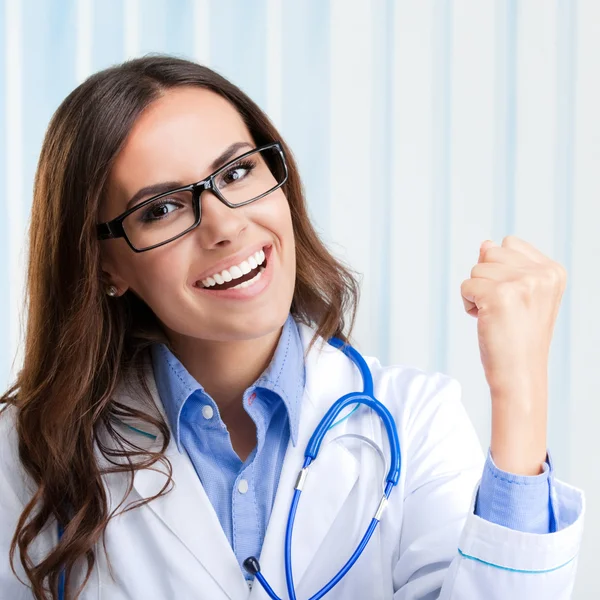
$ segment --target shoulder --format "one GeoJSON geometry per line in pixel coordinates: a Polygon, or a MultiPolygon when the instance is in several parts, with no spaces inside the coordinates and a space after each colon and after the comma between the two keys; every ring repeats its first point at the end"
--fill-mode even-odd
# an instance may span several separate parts
{"type": "Polygon", "coordinates": [[[374,385],[383,395],[391,394],[395,397],[401,397],[404,401],[412,404],[426,401],[434,397],[442,399],[450,397],[461,397],[461,386],[458,380],[447,374],[436,371],[430,371],[410,365],[400,364],[382,365],[379,359],[373,356],[364,356],[365,360],[370,368],[374,381],[374,385]]]}
{"type": "Polygon", "coordinates": [[[408,429],[425,425],[441,415],[452,420],[463,420],[467,418],[461,399],[462,388],[458,380],[447,374],[402,364],[382,365],[377,357],[364,356],[373,376],[375,396],[386,405],[395,417],[400,419],[408,429]]]}
{"type": "MultiPolygon", "coordinates": [[[[458,380],[444,373],[430,371],[404,364],[382,365],[377,356],[363,355],[373,379],[375,397],[386,405],[395,418],[408,427],[422,425],[421,421],[430,419],[437,413],[451,413],[454,418],[463,419],[467,416],[461,402],[461,386],[458,380]]],[[[354,390],[362,389],[362,379],[359,371],[346,355],[319,337],[306,357],[307,383],[313,396],[326,395],[331,398],[334,393],[342,394],[354,390]]],[[[313,329],[305,325],[299,327],[305,349],[314,334],[313,329]]]]}
{"type": "Polygon", "coordinates": [[[18,408],[13,405],[1,405],[0,410],[0,489],[2,489],[3,502],[24,505],[32,495],[31,483],[19,459],[17,425],[18,408]]]}

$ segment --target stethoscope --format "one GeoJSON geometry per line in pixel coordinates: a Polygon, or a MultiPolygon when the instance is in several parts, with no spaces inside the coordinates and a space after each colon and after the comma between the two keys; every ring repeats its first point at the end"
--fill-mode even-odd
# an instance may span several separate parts
{"type": "MultiPolygon", "coordinates": [[[[401,466],[401,455],[397,427],[389,410],[374,397],[372,375],[363,357],[350,345],[333,336],[328,343],[339,349],[352,360],[361,373],[363,384],[363,392],[351,392],[338,399],[330,408],[317,426],[310,439],[304,454],[305,460],[296,482],[287,523],[284,550],[284,563],[289,600],[297,600],[292,573],[292,537],[295,518],[299,501],[308,473],[309,466],[317,457],[324,438],[330,429],[349,417],[362,403],[376,412],[382,420],[388,435],[390,450],[390,467],[385,480],[384,492],[373,517],[363,537],[352,555],[336,575],[308,600],[318,600],[326,594],[341,580],[357,561],[373,534],[385,509],[392,490],[399,481],[401,466]],[[336,421],[338,415],[351,404],[356,404],[353,410],[340,420],[336,421]]],[[[248,557],[243,564],[244,568],[257,579],[270,598],[274,600],[282,600],[276,594],[261,573],[260,564],[256,557],[248,557]]],[[[59,580],[58,599],[64,600],[64,572],[62,572],[59,580]]],[[[59,524],[58,529],[59,541],[63,531],[59,524]]],[[[137,430],[146,435],[151,435],[137,430]]]]}

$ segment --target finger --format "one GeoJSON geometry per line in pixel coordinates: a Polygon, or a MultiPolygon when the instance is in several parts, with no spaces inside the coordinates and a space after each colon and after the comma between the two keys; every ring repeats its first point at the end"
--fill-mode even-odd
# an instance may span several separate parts
{"type": "Polygon", "coordinates": [[[488,248],[481,253],[481,258],[480,262],[485,263],[496,263],[517,266],[527,266],[531,264],[531,259],[526,255],[513,248],[494,246],[488,248]]]}
{"type": "Polygon", "coordinates": [[[462,296],[463,305],[466,313],[470,315],[470,316],[477,317],[478,315],[478,310],[476,304],[467,300],[463,297],[462,296]]]}
{"type": "Polygon", "coordinates": [[[475,309],[479,310],[482,305],[483,298],[490,294],[492,287],[497,285],[496,282],[488,279],[476,278],[478,279],[466,279],[461,285],[461,295],[465,309],[471,315],[475,309]]]}
{"type": "Polygon", "coordinates": [[[499,282],[502,281],[512,281],[517,278],[517,276],[521,270],[517,270],[513,265],[508,265],[500,263],[477,263],[472,269],[470,274],[471,278],[476,278],[487,279],[499,282]]]}
{"type": "Polygon", "coordinates": [[[550,259],[531,244],[513,235],[504,237],[501,247],[514,250],[521,253],[534,261],[539,263],[548,261],[550,259]]]}
{"type": "Polygon", "coordinates": [[[491,240],[485,240],[480,246],[478,262],[483,262],[483,258],[487,250],[492,247],[497,247],[497,244],[491,240]]]}

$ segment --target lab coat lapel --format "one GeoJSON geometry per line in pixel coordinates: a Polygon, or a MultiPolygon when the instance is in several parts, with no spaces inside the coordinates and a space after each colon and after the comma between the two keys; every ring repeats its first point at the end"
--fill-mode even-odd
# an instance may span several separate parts
{"type": "MultiPolygon", "coordinates": [[[[280,597],[287,598],[284,561],[285,532],[293,493],[298,474],[304,461],[304,452],[314,430],[329,407],[341,394],[333,395],[340,390],[321,385],[323,389],[315,396],[333,352],[338,352],[327,345],[321,352],[317,344],[306,358],[306,386],[302,403],[298,442],[295,447],[290,443],[286,454],[275,500],[260,558],[261,569],[266,579],[280,597]]],[[[341,444],[334,442],[328,445],[324,443],[316,461],[311,465],[298,508],[292,541],[292,560],[294,580],[296,587],[300,585],[320,546],[343,506],[358,477],[358,461],[341,444]]],[[[257,583],[253,587],[251,600],[260,600],[268,598],[261,586],[257,583]]],[[[300,324],[301,337],[305,350],[312,334],[312,330],[300,324]]],[[[340,388],[339,382],[333,388],[340,388]]]]}
{"type": "MultiPolygon", "coordinates": [[[[248,588],[237,561],[213,508],[187,456],[179,453],[175,446],[175,452],[168,451],[167,456],[172,466],[172,476],[175,483],[173,488],[165,497],[154,500],[147,505],[181,541],[203,566],[207,573],[219,584],[227,598],[234,600],[246,599],[248,595],[248,588]]],[[[150,469],[144,469],[137,472],[134,479],[134,487],[141,497],[148,498],[157,493],[164,483],[164,476],[150,469]]]]}
{"type": "MultiPolygon", "coordinates": [[[[172,436],[165,455],[172,465],[173,488],[164,496],[151,501],[146,505],[173,533],[189,550],[202,565],[206,571],[221,587],[226,597],[232,600],[245,600],[248,596],[248,588],[237,561],[215,512],[188,456],[178,451],[175,440],[172,436]]],[[[156,464],[154,469],[142,469],[135,472],[134,479],[134,489],[141,498],[150,498],[159,492],[165,483],[164,467],[156,464]]],[[[156,407],[168,423],[156,387],[151,367],[146,369],[146,379],[156,407]]],[[[131,399],[123,395],[118,399],[122,402],[131,404],[131,399]]]]}

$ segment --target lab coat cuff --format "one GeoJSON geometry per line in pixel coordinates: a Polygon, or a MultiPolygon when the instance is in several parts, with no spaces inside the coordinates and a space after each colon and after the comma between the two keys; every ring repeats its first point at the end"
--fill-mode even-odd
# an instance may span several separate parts
{"type": "Polygon", "coordinates": [[[508,528],[483,519],[474,513],[475,502],[479,485],[477,485],[473,494],[470,513],[465,524],[459,543],[459,553],[463,558],[477,561],[502,569],[520,572],[543,573],[558,569],[570,563],[577,555],[580,546],[585,510],[585,500],[582,492],[574,487],[555,479],[553,492],[562,513],[573,515],[567,526],[553,533],[527,533],[508,528]]]}

